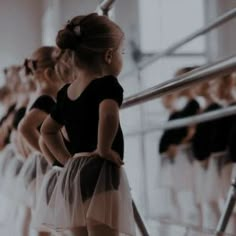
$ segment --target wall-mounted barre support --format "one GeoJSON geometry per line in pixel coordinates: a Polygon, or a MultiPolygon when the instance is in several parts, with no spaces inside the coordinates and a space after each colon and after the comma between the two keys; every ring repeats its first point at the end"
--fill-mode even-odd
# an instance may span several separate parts
{"type": "Polygon", "coordinates": [[[115,1],[116,0],[104,0],[99,6],[100,10],[101,9],[103,13],[103,15],[106,15],[107,16],[115,1]]]}

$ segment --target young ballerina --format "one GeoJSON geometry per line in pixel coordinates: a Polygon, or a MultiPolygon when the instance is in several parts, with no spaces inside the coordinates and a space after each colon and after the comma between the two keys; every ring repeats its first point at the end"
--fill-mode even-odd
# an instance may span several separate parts
{"type": "MultiPolygon", "coordinates": [[[[223,207],[232,181],[235,177],[234,170],[236,159],[235,150],[235,127],[236,115],[232,115],[230,116],[224,117],[219,120],[219,124],[217,128],[219,130],[218,139],[215,143],[216,147],[215,146],[216,151],[220,152],[221,151],[223,155],[219,158],[220,177],[221,199],[220,203],[221,207],[223,207]]],[[[235,88],[234,85],[235,79],[232,74],[229,74],[220,79],[218,85],[218,97],[220,101],[225,106],[232,106],[236,104],[235,88]]],[[[227,227],[226,232],[234,235],[236,232],[236,207],[231,216],[227,227]]]]}
{"type": "MultiPolygon", "coordinates": [[[[35,213],[42,219],[42,224],[57,231],[70,230],[73,235],[107,236],[130,235],[135,235],[134,223],[130,192],[126,176],[124,170],[121,166],[123,162],[124,143],[123,136],[119,121],[119,111],[123,98],[123,89],[117,79],[122,67],[122,44],[124,35],[120,27],[105,17],[94,13],[86,16],[79,16],[74,18],[58,33],[57,44],[61,49],[70,50],[72,54],[73,69],[77,78],[70,84],[65,85],[59,92],[57,98],[57,104],[53,112],[44,121],[41,131],[45,143],[53,154],[65,166],[61,171],[47,208],[41,209],[40,201],[35,213]],[[67,150],[59,135],[62,125],[66,128],[72,147],[72,151],[67,150]]],[[[47,183],[42,183],[42,194],[44,189],[47,183]]]]}
{"type": "MultiPolygon", "coordinates": [[[[175,209],[175,214],[171,214],[171,217],[180,221],[184,219],[183,212],[183,203],[178,199],[182,192],[189,192],[192,188],[192,172],[191,170],[192,164],[189,159],[190,158],[189,151],[189,145],[185,145],[190,141],[194,131],[194,127],[182,127],[184,128],[171,129],[164,132],[160,140],[159,147],[159,152],[161,155],[163,164],[161,171],[161,175],[162,182],[166,187],[170,187],[171,193],[171,200],[175,209]],[[167,164],[169,160],[173,165],[167,164]]],[[[193,115],[197,114],[199,110],[199,105],[195,98],[194,89],[189,88],[182,91],[168,95],[163,98],[163,103],[171,113],[168,120],[180,119],[193,115]]],[[[197,67],[185,67],[178,70],[175,74],[175,76],[179,76],[192,70],[197,67]]],[[[186,200],[185,203],[186,206],[186,200]]]]}
{"type": "MultiPolygon", "coordinates": [[[[40,138],[40,128],[44,120],[51,111],[55,105],[56,95],[59,89],[64,85],[63,80],[59,79],[55,71],[55,67],[59,60],[57,50],[55,47],[44,46],[36,50],[31,57],[31,59],[28,59],[25,64],[27,71],[32,74],[33,79],[36,84],[36,92],[37,96],[35,101],[31,104],[29,109],[19,126],[20,131],[25,139],[31,147],[33,151],[31,156],[28,159],[24,165],[20,175],[22,189],[21,193],[22,197],[32,210],[35,206],[37,191],[41,183],[41,181],[48,168],[47,164],[44,159],[43,153],[47,154],[45,156],[49,164],[53,165],[58,163],[45,146],[45,145],[40,138]]],[[[48,235],[47,232],[40,231],[38,235],[48,235]]]]}
{"type": "Polygon", "coordinates": [[[24,227],[24,223],[23,222],[26,217],[25,212],[17,200],[18,194],[20,189],[17,183],[18,177],[23,165],[24,160],[23,156],[27,156],[26,151],[24,147],[24,143],[22,138],[18,136],[17,126],[20,120],[24,114],[25,107],[27,103],[27,92],[24,88],[19,75],[20,71],[19,67],[10,67],[6,70],[7,72],[7,76],[6,83],[11,85],[9,88],[11,92],[15,98],[16,104],[11,116],[5,119],[8,127],[7,129],[9,143],[6,148],[6,151],[11,151],[11,156],[5,155],[6,161],[2,160],[1,164],[1,168],[6,169],[5,174],[1,179],[4,183],[2,187],[4,187],[5,194],[7,194],[7,198],[9,201],[7,205],[8,209],[7,214],[11,213],[11,217],[7,220],[7,224],[11,221],[17,222],[13,226],[9,227],[10,233],[14,234],[16,233],[20,235],[28,235],[28,227],[24,227]]]}
{"type": "MultiPolygon", "coordinates": [[[[216,163],[217,155],[214,155],[214,142],[217,141],[217,136],[218,120],[213,120],[197,124],[196,128],[196,132],[193,138],[192,143],[192,147],[195,160],[194,165],[194,171],[195,179],[194,177],[195,199],[196,203],[198,206],[201,217],[201,226],[208,228],[213,229],[218,221],[219,215],[219,208],[218,203],[220,190],[219,185],[220,178],[216,163]]],[[[199,93],[205,100],[206,107],[202,112],[208,112],[216,110],[222,107],[217,100],[217,91],[213,89],[217,84],[217,80],[212,82],[203,82],[199,87],[199,93]]]]}

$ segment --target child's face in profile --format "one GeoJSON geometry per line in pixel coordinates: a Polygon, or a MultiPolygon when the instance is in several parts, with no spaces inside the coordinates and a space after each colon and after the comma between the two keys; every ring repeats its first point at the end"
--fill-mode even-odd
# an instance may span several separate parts
{"type": "Polygon", "coordinates": [[[116,76],[118,76],[120,73],[122,69],[123,65],[123,55],[124,53],[123,38],[118,48],[116,49],[114,49],[111,63],[109,66],[112,74],[116,76]]]}

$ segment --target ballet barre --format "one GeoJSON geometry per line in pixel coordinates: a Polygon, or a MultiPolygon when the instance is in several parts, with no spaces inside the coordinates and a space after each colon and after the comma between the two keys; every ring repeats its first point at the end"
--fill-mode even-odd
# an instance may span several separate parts
{"type": "Polygon", "coordinates": [[[200,67],[190,72],[183,75],[159,84],[153,87],[140,92],[129,97],[125,98],[123,103],[122,108],[123,109],[144,103],[160,97],[171,93],[177,90],[180,90],[198,83],[205,81],[212,80],[231,73],[235,71],[236,67],[236,55],[204,66],[200,67]]]}
{"type": "Polygon", "coordinates": [[[173,120],[166,122],[162,122],[155,125],[145,127],[142,129],[129,132],[125,133],[125,136],[134,136],[143,133],[143,134],[148,133],[155,132],[159,130],[167,130],[180,128],[189,126],[204,122],[218,119],[226,117],[233,115],[236,115],[236,105],[220,109],[215,111],[211,111],[197,115],[190,116],[186,118],[182,118],[173,120]]]}

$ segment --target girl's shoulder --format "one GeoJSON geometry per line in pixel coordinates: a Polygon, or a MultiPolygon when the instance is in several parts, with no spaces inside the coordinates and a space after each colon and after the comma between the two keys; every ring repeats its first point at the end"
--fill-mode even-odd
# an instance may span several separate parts
{"type": "Polygon", "coordinates": [[[97,84],[103,85],[105,87],[110,87],[114,86],[119,87],[123,90],[122,86],[121,85],[116,77],[112,75],[107,75],[103,77],[96,80],[97,84]]]}
{"type": "Polygon", "coordinates": [[[119,105],[119,107],[122,103],[123,99],[123,89],[119,82],[118,82],[117,78],[111,75],[108,75],[96,80],[96,83],[94,83],[94,88],[96,88],[96,91],[94,91],[98,94],[98,98],[100,102],[104,100],[105,99],[112,99],[116,101],[119,105]]]}
{"type": "Polygon", "coordinates": [[[66,84],[58,91],[57,96],[57,101],[62,100],[60,99],[65,99],[66,93],[67,95],[67,90],[70,85],[69,83],[67,84],[66,84]]]}

